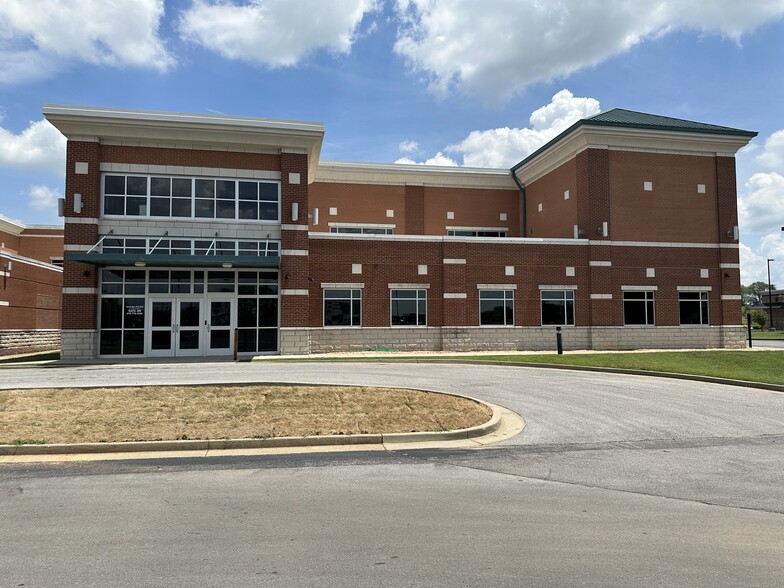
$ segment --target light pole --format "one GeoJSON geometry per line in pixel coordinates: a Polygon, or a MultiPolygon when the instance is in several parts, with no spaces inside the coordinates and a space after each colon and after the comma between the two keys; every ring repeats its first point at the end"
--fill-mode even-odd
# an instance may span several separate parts
{"type": "Polygon", "coordinates": [[[768,283],[769,297],[768,304],[769,302],[769,331],[773,324],[773,316],[772,295],[772,291],[770,273],[770,263],[776,260],[769,258],[767,260],[768,283]]]}

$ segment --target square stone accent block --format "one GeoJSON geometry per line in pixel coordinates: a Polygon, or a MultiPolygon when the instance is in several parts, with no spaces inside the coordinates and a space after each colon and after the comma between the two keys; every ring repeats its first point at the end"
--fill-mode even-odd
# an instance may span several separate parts
{"type": "Polygon", "coordinates": [[[330,207],[329,210],[329,215],[334,216],[335,216],[338,214],[337,209],[336,207],[330,207]]]}
{"type": "Polygon", "coordinates": [[[428,273],[428,269],[427,265],[418,265],[418,275],[427,275],[428,273]]]}
{"type": "Polygon", "coordinates": [[[394,216],[394,210],[392,209],[387,209],[386,212],[386,217],[389,218],[393,218],[394,216]]]}
{"type": "Polygon", "coordinates": [[[448,220],[452,220],[455,218],[454,213],[453,211],[447,211],[447,218],[448,220]]]}
{"type": "Polygon", "coordinates": [[[650,278],[654,278],[655,276],[655,268],[646,268],[646,277],[650,278]]]}
{"type": "Polygon", "coordinates": [[[651,181],[645,181],[643,185],[644,192],[645,191],[652,191],[653,189],[653,182],[651,181]]]}
{"type": "Polygon", "coordinates": [[[574,277],[575,275],[575,267],[570,266],[565,268],[565,275],[568,277],[574,277]]]}
{"type": "Polygon", "coordinates": [[[538,212],[542,212],[543,210],[543,205],[544,204],[540,203],[538,205],[538,212]]]}
{"type": "Polygon", "coordinates": [[[301,177],[300,173],[295,173],[291,172],[293,173],[289,173],[289,184],[297,185],[301,183],[301,177]]]}
{"type": "Polygon", "coordinates": [[[352,274],[362,274],[362,264],[352,264],[352,274]]]}
{"type": "Polygon", "coordinates": [[[700,277],[703,278],[709,278],[709,269],[701,269],[700,272],[700,277]]]}
{"type": "Polygon", "coordinates": [[[564,193],[564,200],[568,200],[570,197],[570,192],[569,190],[565,190],[564,193]]]}
{"type": "Polygon", "coordinates": [[[507,218],[507,213],[502,212],[502,213],[499,214],[499,220],[502,221],[506,221],[508,217],[507,218]]]}
{"type": "Polygon", "coordinates": [[[515,267],[513,266],[505,266],[505,275],[508,276],[514,276],[515,274],[515,267]]]}
{"type": "Polygon", "coordinates": [[[697,193],[701,194],[705,194],[706,192],[706,185],[704,184],[697,184],[697,193]]]}
{"type": "Polygon", "coordinates": [[[75,162],[75,174],[80,175],[87,175],[89,172],[89,166],[88,162],[75,162]]]}

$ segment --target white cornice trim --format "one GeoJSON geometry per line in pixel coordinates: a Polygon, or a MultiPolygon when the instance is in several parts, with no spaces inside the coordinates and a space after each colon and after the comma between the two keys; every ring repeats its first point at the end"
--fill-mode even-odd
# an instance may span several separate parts
{"type": "Polygon", "coordinates": [[[509,170],[505,169],[440,166],[428,166],[418,165],[325,161],[320,163],[316,172],[315,182],[326,183],[372,184],[397,185],[410,185],[434,187],[458,187],[486,189],[507,189],[517,191],[509,170]]]}
{"type": "MultiPolygon", "coordinates": [[[[13,253],[6,250],[0,250],[0,257],[11,260],[11,261],[61,273],[64,269],[60,266],[56,265],[13,253]]],[[[12,271],[6,275],[12,275],[14,271],[12,271]]]]}
{"type": "Polygon", "coordinates": [[[517,169],[515,173],[520,181],[526,185],[531,183],[557,168],[586,149],[606,149],[650,152],[654,153],[700,155],[705,156],[733,156],[742,147],[749,143],[752,138],[743,136],[710,134],[693,132],[657,130],[617,127],[605,127],[590,125],[583,125],[517,169]]]}
{"type": "Polygon", "coordinates": [[[86,136],[98,137],[103,140],[127,140],[152,141],[191,148],[201,145],[223,145],[230,149],[250,147],[279,149],[284,152],[302,152],[309,156],[309,178],[315,177],[324,133],[323,123],[233,116],[193,114],[57,105],[44,105],[43,114],[62,134],[71,139],[86,136]]]}

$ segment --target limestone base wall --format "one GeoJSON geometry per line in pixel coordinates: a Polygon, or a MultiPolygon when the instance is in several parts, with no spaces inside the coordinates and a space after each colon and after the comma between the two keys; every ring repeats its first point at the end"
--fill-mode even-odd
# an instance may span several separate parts
{"type": "Polygon", "coordinates": [[[14,330],[0,330],[0,355],[8,355],[30,353],[41,351],[57,350],[61,345],[60,329],[38,329],[30,330],[16,329],[14,330]]]}
{"type": "MultiPolygon", "coordinates": [[[[523,327],[501,328],[475,327],[426,327],[422,328],[294,328],[281,330],[281,354],[296,354],[362,351],[544,351],[556,349],[556,330],[552,327],[523,327]]],[[[567,351],[587,349],[599,351],[605,350],[746,348],[745,327],[739,326],[700,327],[570,327],[562,329],[563,348],[567,351]]]]}
{"type": "Polygon", "coordinates": [[[98,330],[63,330],[61,337],[61,359],[66,360],[91,359],[97,358],[98,353],[97,342],[98,330]]]}

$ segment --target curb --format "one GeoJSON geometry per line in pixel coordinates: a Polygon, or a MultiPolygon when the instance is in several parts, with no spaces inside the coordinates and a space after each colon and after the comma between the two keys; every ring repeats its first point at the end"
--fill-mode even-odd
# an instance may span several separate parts
{"type": "Polygon", "coordinates": [[[469,428],[446,431],[378,434],[332,435],[301,437],[282,437],[258,439],[184,440],[66,444],[20,445],[0,445],[0,456],[43,455],[54,455],[182,451],[206,451],[215,450],[283,448],[341,446],[394,443],[399,444],[461,440],[479,437],[495,432],[501,426],[501,407],[469,397],[440,392],[453,396],[458,396],[469,399],[491,408],[492,416],[486,423],[469,428]]]}
{"type": "MultiPolygon", "coordinates": [[[[561,364],[472,360],[448,359],[412,359],[400,358],[398,359],[372,359],[362,360],[362,362],[373,363],[434,363],[494,366],[517,368],[538,368],[609,373],[685,380],[767,390],[775,392],[784,393],[784,385],[766,383],[698,375],[619,368],[585,366],[561,364]]],[[[341,359],[319,360],[324,362],[339,363],[341,359]]],[[[358,360],[351,360],[352,364],[358,360]]]]}

